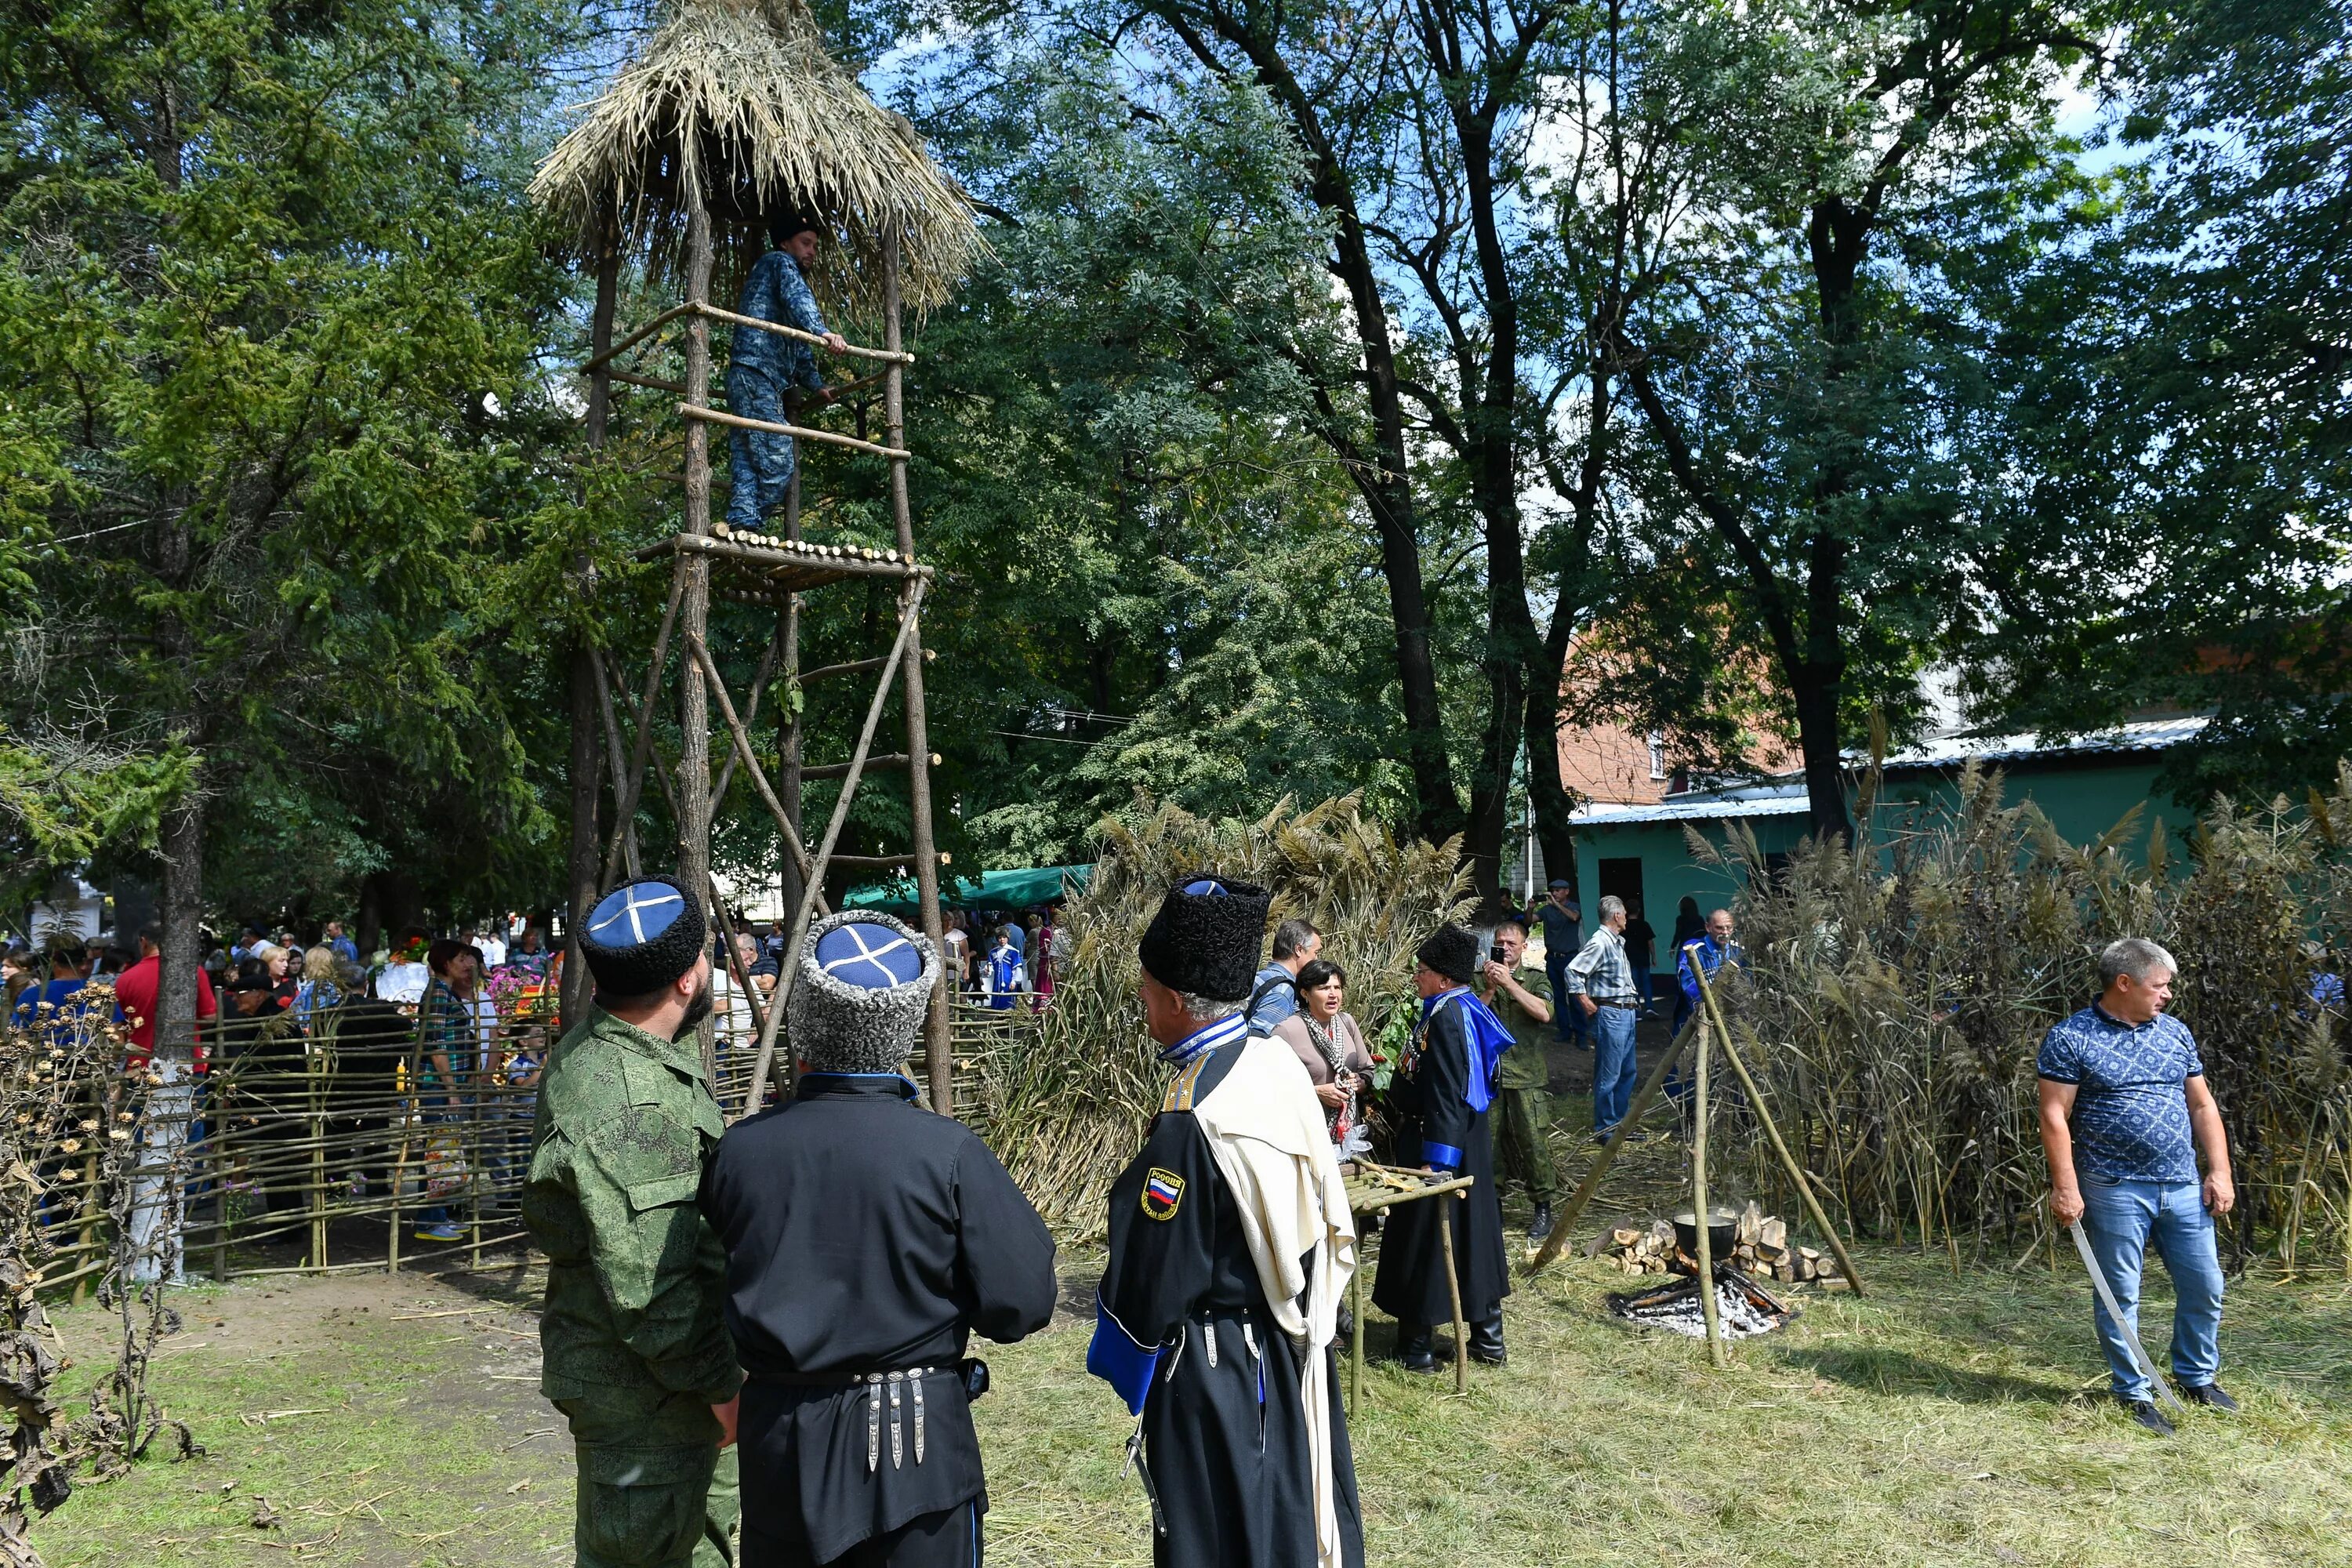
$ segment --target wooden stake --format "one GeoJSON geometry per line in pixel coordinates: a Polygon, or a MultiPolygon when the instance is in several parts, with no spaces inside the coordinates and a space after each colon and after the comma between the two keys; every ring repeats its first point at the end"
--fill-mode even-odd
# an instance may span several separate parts
{"type": "Polygon", "coordinates": [[[1630,1133],[1654,1102],[1665,1078],[1682,1058],[1697,1023],[1695,1014],[1640,1087],[1624,1117],[1596,1156],[1580,1185],[1560,1212],[1528,1271],[1532,1274],[1552,1263],[1565,1247],[1573,1224],[1585,1209],[1630,1133]]]}
{"type": "Polygon", "coordinates": [[[1456,1395],[1466,1394],[1467,1373],[1466,1321],[1465,1318],[1455,1259],[1450,1204],[1466,1199],[1465,1193],[1433,1200],[1441,1205],[1437,1219],[1441,1240],[1441,1248],[1452,1316],[1455,1391],[1456,1395]]]}
{"type": "Polygon", "coordinates": [[[1711,1055],[1711,1030],[1703,1020],[1697,1033],[1695,1079],[1695,1115],[1692,1145],[1692,1185],[1700,1301],[1710,1363],[1720,1369],[1727,1364],[1714,1279],[1711,1221],[1706,1164],[1709,1110],[1709,1066],[1711,1055]]]}
{"type": "Polygon", "coordinates": [[[617,876],[622,858],[624,831],[632,831],[652,742],[650,719],[658,693],[670,637],[685,592],[689,559],[682,557],[675,565],[667,603],[655,642],[642,697],[634,714],[635,731],[627,774],[616,804],[614,834],[608,841],[601,870],[600,886],[609,886],[617,876]]]}
{"type": "MultiPolygon", "coordinates": [[[[928,718],[921,639],[910,617],[910,635],[904,640],[902,681],[907,746],[911,848],[914,854],[919,923],[936,951],[946,954],[929,772],[928,718]]],[[[889,489],[898,552],[908,563],[916,559],[904,432],[904,367],[913,357],[903,353],[900,282],[901,247],[899,233],[894,226],[884,237],[885,343],[890,356],[885,384],[885,421],[888,446],[899,453],[890,462],[889,489]]],[[[925,1032],[927,1077],[932,1109],[942,1115],[953,1115],[953,1069],[950,1012],[953,986],[943,984],[934,994],[925,1032]]],[[[1037,963],[1050,962],[1050,955],[1035,955],[1037,963]]],[[[918,609],[911,602],[907,614],[913,618],[918,609]]]]}
{"type": "Polygon", "coordinates": [[[828,862],[850,809],[864,763],[898,672],[899,659],[914,637],[924,584],[918,579],[910,583],[902,604],[900,626],[891,660],[876,689],[853,753],[850,772],[845,778],[824,838],[811,863],[808,887],[798,908],[745,1100],[733,1119],[739,1121],[756,1108],[772,1068],[778,1023],[786,1016],[788,1001],[828,862]]]}
{"type": "Polygon", "coordinates": [[[1794,1184],[1810,1217],[1827,1240],[1852,1292],[1858,1297],[1864,1293],[1864,1285],[1837,1228],[1832,1225],[1806,1173],[1784,1141],[1757,1086],[1733,1042],[1709,980],[1694,957],[1691,965],[1701,990],[1703,1003],[1722,1038],[1726,1057],[1763,1125],[1771,1146],[1794,1184]]]}

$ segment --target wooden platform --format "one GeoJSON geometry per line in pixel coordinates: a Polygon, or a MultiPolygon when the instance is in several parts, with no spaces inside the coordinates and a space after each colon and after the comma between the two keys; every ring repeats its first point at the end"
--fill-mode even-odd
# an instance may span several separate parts
{"type": "Polygon", "coordinates": [[[706,535],[678,534],[637,551],[638,560],[699,555],[711,560],[714,591],[734,600],[781,603],[783,595],[856,578],[878,578],[898,582],[935,577],[933,569],[908,559],[897,551],[791,541],[773,535],[733,531],[706,535]]]}

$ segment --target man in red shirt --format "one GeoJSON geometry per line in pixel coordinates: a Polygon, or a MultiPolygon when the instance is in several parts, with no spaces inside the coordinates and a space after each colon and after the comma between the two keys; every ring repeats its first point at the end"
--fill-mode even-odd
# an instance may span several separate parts
{"type": "MultiPolygon", "coordinates": [[[[131,1046],[127,1064],[135,1068],[148,1064],[153,1047],[156,1005],[160,982],[160,927],[149,925],[138,932],[142,957],[117,978],[114,984],[118,1016],[130,1023],[131,1046]]],[[[198,984],[196,1016],[200,1021],[217,1016],[217,1003],[208,977],[200,967],[197,973],[198,984]]],[[[204,1070],[205,1054],[200,1042],[195,1050],[195,1070],[204,1070]]]]}

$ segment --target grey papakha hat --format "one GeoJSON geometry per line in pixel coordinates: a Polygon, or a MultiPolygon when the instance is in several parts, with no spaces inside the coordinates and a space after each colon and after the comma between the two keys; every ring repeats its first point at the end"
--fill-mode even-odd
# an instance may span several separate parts
{"type": "Polygon", "coordinates": [[[897,1072],[911,1053],[942,971],[937,951],[923,934],[885,913],[852,910],[830,915],[814,924],[804,944],[789,1005],[793,1051],[811,1071],[847,1073],[897,1072]]]}

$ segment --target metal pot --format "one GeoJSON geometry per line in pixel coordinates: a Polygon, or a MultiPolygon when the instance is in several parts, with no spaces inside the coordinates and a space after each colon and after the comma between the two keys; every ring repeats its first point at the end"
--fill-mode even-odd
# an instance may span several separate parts
{"type": "MultiPolygon", "coordinates": [[[[1735,1245],[1738,1215],[1737,1211],[1717,1205],[1709,1210],[1708,1240],[1713,1259],[1720,1264],[1727,1259],[1735,1245]]],[[[1675,1215],[1673,1219],[1677,1246],[1693,1259],[1697,1258],[1698,1239],[1696,1217],[1692,1211],[1684,1211],[1675,1215]]]]}

